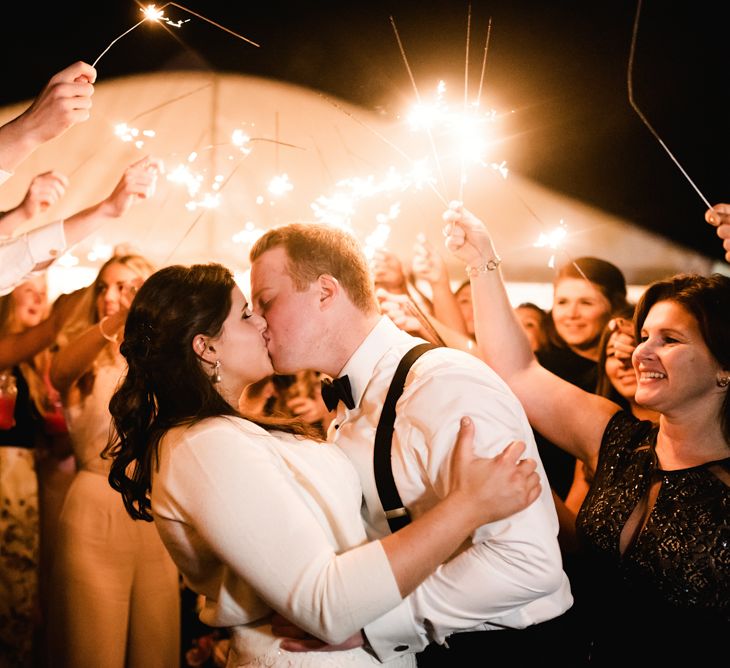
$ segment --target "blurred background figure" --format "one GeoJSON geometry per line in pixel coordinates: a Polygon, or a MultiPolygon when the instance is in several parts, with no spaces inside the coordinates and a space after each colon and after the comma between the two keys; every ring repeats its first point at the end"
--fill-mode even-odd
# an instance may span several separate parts
{"type": "Polygon", "coordinates": [[[329,412],[321,397],[321,374],[313,370],[304,370],[294,374],[272,374],[246,387],[239,402],[239,410],[248,416],[289,417],[299,418],[316,429],[323,439],[335,414],[329,412]]]}
{"type": "MultiPolygon", "coordinates": [[[[602,332],[614,313],[623,313],[628,308],[626,283],[622,271],[612,263],[593,257],[581,257],[565,264],[558,269],[553,283],[553,303],[546,323],[547,343],[536,351],[536,356],[541,365],[560,377],[588,392],[595,392],[597,378],[598,348],[602,332]]],[[[550,483],[557,495],[564,501],[574,480],[576,458],[551,443],[536,432],[538,447],[550,483]]]]}
{"type": "MultiPolygon", "coordinates": [[[[515,311],[522,326],[529,339],[531,348],[534,352],[546,346],[547,342],[546,322],[549,315],[542,308],[531,302],[524,302],[515,307],[515,311]]],[[[469,286],[469,306],[471,309],[471,291],[469,286]]],[[[473,331],[473,309],[472,311],[471,322],[473,331]]]]}
{"type": "Polygon", "coordinates": [[[77,668],[103,666],[111,668],[173,666],[179,665],[180,641],[180,591],[177,571],[153,524],[132,521],[107,480],[110,462],[101,458],[112,425],[108,403],[127,365],[118,351],[130,303],[139,287],[155,269],[142,255],[113,256],[103,266],[59,338],[59,346],[53,357],[50,378],[61,395],[78,471],[69,489],[62,510],[52,574],[51,629],[51,665],[77,668]]]}
{"type": "MultiPolygon", "coordinates": [[[[5,387],[12,385],[15,389],[11,402],[5,397],[0,425],[0,594],[0,658],[15,657],[11,665],[23,666],[40,659],[39,651],[30,652],[28,643],[35,638],[35,651],[43,648],[44,621],[46,617],[49,566],[61,504],[74,470],[59,394],[49,381],[50,353],[42,335],[23,359],[0,371],[5,387]]],[[[0,298],[0,338],[26,334],[48,322],[49,310],[45,275],[36,275],[0,298]]]]}

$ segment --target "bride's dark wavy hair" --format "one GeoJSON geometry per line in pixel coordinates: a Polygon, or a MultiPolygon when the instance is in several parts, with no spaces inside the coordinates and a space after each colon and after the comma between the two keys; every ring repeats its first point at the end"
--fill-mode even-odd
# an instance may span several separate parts
{"type": "MultiPolygon", "coordinates": [[[[175,426],[193,424],[213,416],[243,416],[220,395],[193,349],[192,342],[195,335],[219,336],[232,305],[232,291],[236,284],[230,271],[219,263],[186,266],[176,265],[161,269],[147,279],[135,297],[127,318],[121,352],[126,359],[128,368],[121,384],[111,398],[109,408],[112,418],[112,434],[102,456],[112,460],[108,483],[122,495],[126,510],[132,518],[152,521],[150,499],[152,467],[157,465],[159,443],[166,431],[175,426]]],[[[258,418],[251,420],[262,427],[313,437],[313,429],[299,420],[258,418]]]]}

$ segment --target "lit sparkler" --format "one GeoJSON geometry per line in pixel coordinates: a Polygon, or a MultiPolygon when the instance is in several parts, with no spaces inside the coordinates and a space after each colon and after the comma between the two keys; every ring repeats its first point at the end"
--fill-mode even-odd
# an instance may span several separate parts
{"type": "Polygon", "coordinates": [[[109,44],[93,62],[91,66],[95,67],[100,60],[111,48],[114,44],[130,33],[146,21],[155,22],[164,21],[175,27],[181,27],[175,24],[165,17],[162,9],[157,9],[155,5],[148,5],[147,7],[139,9],[144,15],[141,20],[111,41],[109,44]]]}
{"type": "Polygon", "coordinates": [[[275,196],[281,196],[293,190],[294,186],[291,182],[287,173],[283,173],[273,177],[269,183],[268,187],[268,191],[275,196]]]}
{"type": "MultiPolygon", "coordinates": [[[[559,226],[547,232],[541,232],[538,239],[532,246],[539,248],[548,247],[554,251],[560,250],[562,244],[567,235],[567,228],[562,218],[559,222],[559,226]]],[[[551,268],[555,268],[555,252],[552,252],[547,265],[551,268]]]]}
{"type": "Polygon", "coordinates": [[[170,27],[179,28],[191,19],[174,21],[164,15],[164,9],[169,6],[173,6],[194,16],[254,46],[259,47],[260,45],[245,37],[219,24],[214,21],[183,6],[175,2],[167,2],[159,9],[154,5],[149,5],[140,9],[144,16],[141,20],[112,40],[109,44],[91,64],[94,68],[100,60],[111,48],[116,43],[128,34],[147,21],[155,23],[164,23],[170,27]]]}
{"type": "MultiPolygon", "coordinates": [[[[509,173],[505,160],[498,162],[489,159],[489,151],[500,140],[495,128],[501,117],[495,108],[481,109],[478,102],[468,105],[462,109],[452,109],[446,98],[447,84],[442,80],[437,85],[434,98],[431,102],[421,101],[412,107],[406,117],[412,130],[416,131],[428,129],[434,142],[439,138],[444,138],[448,146],[453,147],[452,153],[460,165],[460,191],[466,181],[466,165],[474,165],[493,168],[505,179],[509,173]]],[[[449,156],[442,152],[441,164],[447,163],[449,156]]]]}

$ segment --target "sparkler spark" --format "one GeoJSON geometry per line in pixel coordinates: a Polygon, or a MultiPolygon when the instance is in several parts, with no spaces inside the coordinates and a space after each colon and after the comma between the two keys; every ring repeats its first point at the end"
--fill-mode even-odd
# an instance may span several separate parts
{"type": "Polygon", "coordinates": [[[148,5],[147,7],[139,9],[144,15],[141,20],[114,39],[109,44],[93,62],[91,66],[95,67],[102,57],[110,50],[113,45],[146,21],[156,22],[165,21],[169,24],[175,27],[180,27],[180,25],[176,25],[165,17],[163,11],[157,9],[155,5],[148,5]]]}
{"type": "MultiPolygon", "coordinates": [[[[559,226],[547,232],[541,232],[538,239],[533,245],[534,247],[539,248],[549,247],[554,250],[562,249],[562,244],[567,235],[567,229],[563,220],[561,219],[559,223],[559,226]]],[[[548,265],[551,269],[555,267],[555,253],[552,253],[548,261],[548,265]]]]}
{"type": "Polygon", "coordinates": [[[289,178],[288,173],[282,173],[282,174],[274,176],[269,183],[268,187],[268,191],[275,196],[281,196],[288,192],[290,192],[294,187],[289,178]]]}
{"type": "Polygon", "coordinates": [[[168,2],[158,9],[155,4],[139,8],[144,15],[141,20],[112,40],[108,45],[93,62],[91,66],[95,67],[100,60],[111,48],[116,43],[128,34],[147,21],[155,23],[164,23],[175,28],[179,28],[191,19],[174,21],[164,15],[164,9],[171,5],[196,17],[254,46],[259,47],[259,44],[219,24],[214,21],[183,6],[175,2],[168,2]]]}
{"type": "MultiPolygon", "coordinates": [[[[410,109],[407,118],[412,130],[417,131],[425,128],[429,130],[431,138],[436,136],[445,140],[450,147],[456,147],[452,152],[459,165],[460,190],[466,180],[466,166],[474,164],[494,169],[500,173],[503,178],[507,178],[508,170],[505,161],[495,162],[487,159],[488,150],[499,140],[495,125],[502,119],[495,109],[481,109],[478,101],[453,111],[446,99],[447,87],[445,81],[439,81],[433,101],[420,101],[410,109]]],[[[446,155],[442,158],[441,163],[447,163],[450,156],[446,155]]]]}

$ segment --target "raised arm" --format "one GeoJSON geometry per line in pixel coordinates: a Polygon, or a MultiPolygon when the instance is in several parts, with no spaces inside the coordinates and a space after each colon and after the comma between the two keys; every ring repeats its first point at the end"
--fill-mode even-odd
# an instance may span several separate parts
{"type": "Polygon", "coordinates": [[[416,310],[409,295],[389,293],[381,288],[377,288],[376,295],[382,313],[387,316],[401,329],[437,345],[444,345],[470,353],[478,357],[478,351],[471,337],[444,324],[433,315],[424,313],[420,310],[416,310]]]}
{"type": "Polygon", "coordinates": [[[466,325],[454,292],[452,291],[447,267],[445,261],[427,240],[419,238],[415,246],[415,253],[412,260],[412,269],[415,278],[423,280],[429,283],[432,293],[431,298],[434,317],[448,329],[461,334],[467,337],[466,325]]]}
{"type": "Polygon", "coordinates": [[[0,368],[10,367],[27,360],[51,345],[63,324],[78,303],[79,291],[73,293],[60,295],[54,302],[50,316],[37,325],[19,333],[3,335],[0,339],[0,368]]]}
{"type": "Polygon", "coordinates": [[[136,201],[149,198],[154,195],[158,175],[161,170],[162,166],[159,160],[149,157],[145,157],[129,166],[110,195],[102,201],[75,214],[64,221],[64,229],[68,245],[70,246],[83,239],[105,222],[122,217],[136,201]]]}
{"type": "Polygon", "coordinates": [[[453,203],[444,214],[446,246],[470,268],[470,272],[477,344],[483,359],[505,380],[521,402],[533,427],[554,443],[587,463],[591,469],[595,468],[598,451],[606,424],[619,407],[607,399],[586,392],[544,369],[534,357],[527,338],[512,308],[499,267],[500,260],[487,229],[477,217],[457,203],[453,203]]]}
{"type": "Polygon", "coordinates": [[[22,224],[32,219],[60,200],[65,193],[69,181],[63,174],[53,171],[49,171],[34,177],[22,201],[15,207],[0,215],[0,234],[9,235],[22,224]]]}
{"type": "Polygon", "coordinates": [[[90,65],[79,61],[54,75],[28,108],[16,118],[0,127],[0,170],[12,173],[18,165],[42,144],[62,134],[75,124],[87,120],[92,106],[93,84],[96,78],[96,70],[90,65]]]}

